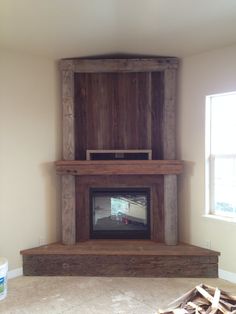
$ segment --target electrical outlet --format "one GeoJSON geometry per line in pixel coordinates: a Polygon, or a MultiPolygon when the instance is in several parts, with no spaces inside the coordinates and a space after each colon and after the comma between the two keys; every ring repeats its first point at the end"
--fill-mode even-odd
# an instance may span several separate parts
{"type": "Polygon", "coordinates": [[[45,238],[41,236],[38,238],[38,242],[39,246],[45,245],[45,238]]]}
{"type": "Polygon", "coordinates": [[[205,246],[207,249],[211,249],[211,241],[210,240],[206,240],[205,242],[205,246]]]}

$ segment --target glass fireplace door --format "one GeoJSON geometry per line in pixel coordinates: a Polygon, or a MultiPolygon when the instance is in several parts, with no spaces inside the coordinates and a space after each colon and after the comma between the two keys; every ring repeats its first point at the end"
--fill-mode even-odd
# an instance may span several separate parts
{"type": "Polygon", "coordinates": [[[103,238],[107,239],[145,239],[150,238],[150,190],[145,188],[129,188],[115,189],[99,188],[99,189],[90,189],[90,201],[91,207],[90,211],[91,215],[90,220],[90,237],[99,239],[103,238]]]}

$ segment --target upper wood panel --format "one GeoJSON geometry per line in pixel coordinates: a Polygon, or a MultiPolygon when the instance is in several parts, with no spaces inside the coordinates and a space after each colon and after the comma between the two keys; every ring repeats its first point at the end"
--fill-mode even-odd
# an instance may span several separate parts
{"type": "Polygon", "coordinates": [[[162,135],[163,101],[163,72],[147,73],[149,72],[139,72],[135,73],[75,73],[75,79],[74,83],[75,95],[74,108],[75,106],[75,159],[86,160],[86,149],[153,149],[153,159],[162,159],[163,154],[162,135]]]}
{"type": "Polygon", "coordinates": [[[175,78],[172,74],[176,72],[178,65],[178,59],[170,57],[142,58],[126,58],[84,59],[61,60],[60,65],[63,81],[62,97],[63,107],[63,159],[85,159],[85,149],[153,149],[153,159],[175,159],[175,143],[174,106],[170,106],[174,101],[175,78]]]}

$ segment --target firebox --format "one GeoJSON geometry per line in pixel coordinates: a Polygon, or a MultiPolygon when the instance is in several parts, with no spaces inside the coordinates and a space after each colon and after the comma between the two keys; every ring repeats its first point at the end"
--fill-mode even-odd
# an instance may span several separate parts
{"type": "Polygon", "coordinates": [[[150,239],[150,188],[90,188],[90,239],[150,239]]]}

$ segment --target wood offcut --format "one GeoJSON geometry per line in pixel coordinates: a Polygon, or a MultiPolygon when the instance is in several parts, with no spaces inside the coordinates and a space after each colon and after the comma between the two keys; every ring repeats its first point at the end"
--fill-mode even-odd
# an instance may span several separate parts
{"type": "Polygon", "coordinates": [[[171,303],[169,308],[165,310],[159,310],[158,313],[161,314],[176,314],[174,313],[183,314],[188,314],[186,313],[193,314],[197,313],[200,314],[219,314],[224,313],[222,314],[236,313],[236,297],[222,290],[204,284],[200,284],[176,300],[171,303]]]}

